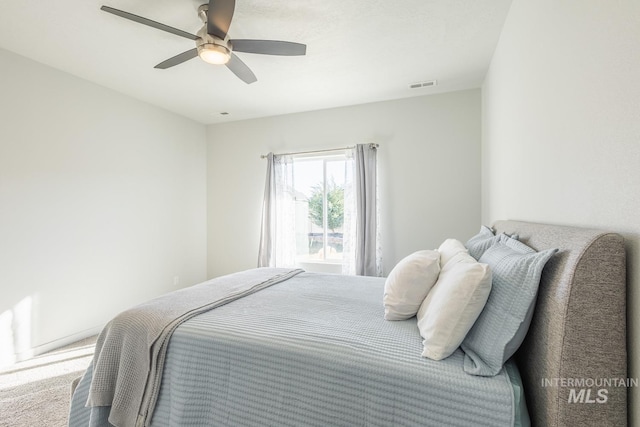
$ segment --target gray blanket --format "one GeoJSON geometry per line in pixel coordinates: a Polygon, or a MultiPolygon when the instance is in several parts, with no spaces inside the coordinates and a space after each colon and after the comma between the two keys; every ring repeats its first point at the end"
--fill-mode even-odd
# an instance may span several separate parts
{"type": "Polygon", "coordinates": [[[259,268],[217,278],[192,287],[179,290],[146,302],[120,314],[105,327],[98,338],[93,364],[93,377],[86,406],[110,406],[109,422],[117,427],[134,426],[144,426],[149,424],[159,389],[168,341],[172,333],[180,324],[194,316],[293,277],[303,271],[298,269],[259,268]]]}

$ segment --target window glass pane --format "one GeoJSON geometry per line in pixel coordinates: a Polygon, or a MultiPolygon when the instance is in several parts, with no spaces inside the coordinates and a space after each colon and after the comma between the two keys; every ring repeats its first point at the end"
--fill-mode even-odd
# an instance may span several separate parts
{"type": "Polygon", "coordinates": [[[327,244],[325,252],[327,260],[334,260],[338,261],[342,259],[343,245],[344,205],[345,160],[330,160],[326,162],[326,200],[327,218],[326,222],[327,230],[327,244]]]}
{"type": "Polygon", "coordinates": [[[334,156],[330,156],[295,159],[293,177],[296,206],[296,218],[294,226],[296,233],[296,253],[298,262],[341,262],[343,246],[344,208],[344,190],[346,163],[344,155],[334,156]]]}
{"type": "Polygon", "coordinates": [[[322,203],[323,175],[323,159],[302,159],[294,161],[294,181],[296,208],[296,223],[291,225],[296,229],[296,250],[297,258],[302,261],[313,259],[323,260],[322,256],[318,258],[318,253],[323,254],[320,250],[323,246],[323,233],[322,220],[323,216],[322,203]],[[318,192],[320,192],[320,202],[318,208],[318,192]],[[311,218],[320,218],[315,221],[311,218]]]}

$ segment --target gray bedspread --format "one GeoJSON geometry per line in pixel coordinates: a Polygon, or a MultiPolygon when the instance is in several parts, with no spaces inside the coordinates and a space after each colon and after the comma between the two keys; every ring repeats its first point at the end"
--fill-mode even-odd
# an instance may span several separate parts
{"type": "Polygon", "coordinates": [[[151,300],[119,314],[105,327],[98,338],[92,366],[93,376],[86,405],[93,407],[110,407],[109,422],[119,427],[148,425],[158,393],[168,342],[173,332],[181,323],[198,314],[223,305],[299,274],[302,270],[262,268],[249,270],[231,275],[220,277],[198,285],[176,291],[151,300]]]}
{"type": "MultiPolygon", "coordinates": [[[[422,344],[415,319],[392,322],[383,320],[382,298],[384,279],[304,273],[270,287],[194,317],[178,326],[169,341],[157,404],[151,422],[152,426],[399,426],[514,426],[514,408],[513,388],[505,370],[494,377],[477,377],[463,372],[463,353],[459,349],[446,360],[434,361],[421,357],[422,344]]],[[[84,406],[92,374],[90,367],[73,395],[69,426],[108,426],[109,407],[88,408],[84,406]]]]}

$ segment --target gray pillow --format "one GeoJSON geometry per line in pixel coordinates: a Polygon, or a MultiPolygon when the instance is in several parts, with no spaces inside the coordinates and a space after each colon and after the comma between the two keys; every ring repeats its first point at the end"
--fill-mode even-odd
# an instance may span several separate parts
{"type": "Polygon", "coordinates": [[[523,243],[505,236],[501,238],[485,251],[478,262],[490,265],[492,273],[492,288],[484,309],[463,341],[461,347],[465,353],[464,370],[470,374],[484,376],[493,376],[500,372],[503,365],[518,349],[527,333],[533,313],[541,274],[546,263],[558,250],[554,249],[537,252],[523,243]]]}
{"type": "Polygon", "coordinates": [[[480,258],[487,249],[500,240],[501,236],[518,240],[519,236],[515,234],[510,236],[503,233],[499,235],[495,235],[493,230],[489,227],[482,225],[479,233],[468,240],[465,245],[471,255],[478,261],[480,258]]]}
{"type": "Polygon", "coordinates": [[[499,237],[495,236],[494,231],[490,228],[486,226],[482,225],[479,233],[472,237],[467,241],[465,245],[468,250],[470,255],[474,257],[477,261],[483,253],[499,239],[499,237]]]}

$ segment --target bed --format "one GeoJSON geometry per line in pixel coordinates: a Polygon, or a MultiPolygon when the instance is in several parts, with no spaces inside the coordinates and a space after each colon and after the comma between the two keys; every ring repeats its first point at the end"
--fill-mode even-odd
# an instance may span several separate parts
{"type": "Polygon", "coordinates": [[[204,425],[250,426],[255,425],[325,426],[516,425],[559,426],[587,425],[626,426],[627,394],[621,384],[603,384],[601,379],[626,379],[626,291],[624,242],[620,235],[595,230],[511,221],[497,221],[493,226],[496,233],[517,234],[520,240],[536,250],[559,249],[542,271],[533,320],[521,347],[496,376],[471,376],[462,369],[465,354],[459,347],[451,356],[439,361],[421,357],[422,341],[414,318],[390,323],[382,318],[384,279],[307,273],[297,270],[248,270],[195,286],[195,298],[180,291],[142,305],[145,310],[156,305],[163,308],[150,313],[136,308],[104,330],[99,339],[96,356],[72,394],[69,426],[110,426],[109,417],[117,425],[185,426],[204,425]],[[161,314],[169,319],[152,334],[146,327],[161,314]],[[128,346],[147,340],[140,350],[126,360],[128,346]],[[219,292],[213,303],[201,304],[204,293],[219,292]],[[114,388],[97,389],[95,377],[114,388]],[[111,352],[117,356],[109,358],[101,356],[111,352]]]}

